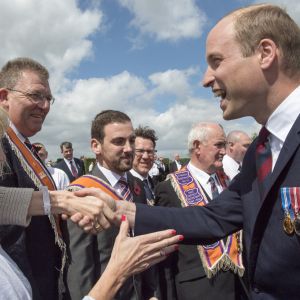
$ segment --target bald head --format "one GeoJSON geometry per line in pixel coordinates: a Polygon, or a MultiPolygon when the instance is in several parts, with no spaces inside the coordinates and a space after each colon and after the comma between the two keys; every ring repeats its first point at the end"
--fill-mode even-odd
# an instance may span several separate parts
{"type": "Polygon", "coordinates": [[[226,154],[229,156],[237,162],[242,163],[245,154],[248,148],[251,143],[251,139],[248,134],[242,131],[234,130],[236,131],[231,131],[227,136],[226,143],[227,141],[226,154]]]}

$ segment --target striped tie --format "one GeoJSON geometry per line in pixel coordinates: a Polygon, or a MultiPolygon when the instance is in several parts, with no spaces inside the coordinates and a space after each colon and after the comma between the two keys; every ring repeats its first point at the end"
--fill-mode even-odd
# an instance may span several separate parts
{"type": "Polygon", "coordinates": [[[260,131],[256,147],[256,162],[257,176],[260,190],[262,198],[264,196],[264,192],[267,184],[270,179],[272,170],[272,154],[270,144],[268,140],[268,137],[270,133],[267,129],[263,126],[260,131]]]}
{"type": "Polygon", "coordinates": [[[76,179],[78,177],[78,173],[76,167],[74,165],[72,160],[70,160],[70,165],[72,174],[76,179]]]}
{"type": "Polygon", "coordinates": [[[209,181],[209,182],[211,186],[212,199],[214,199],[218,197],[219,196],[219,192],[217,188],[215,180],[213,176],[210,176],[209,181]]]}
{"type": "Polygon", "coordinates": [[[127,201],[131,202],[133,201],[131,193],[127,182],[125,178],[123,177],[121,177],[118,182],[120,187],[120,193],[123,199],[127,201]]]}

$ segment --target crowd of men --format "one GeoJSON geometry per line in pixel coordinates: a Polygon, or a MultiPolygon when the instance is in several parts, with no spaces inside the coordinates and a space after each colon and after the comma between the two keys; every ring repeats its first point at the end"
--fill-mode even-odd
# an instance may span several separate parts
{"type": "MultiPolygon", "coordinates": [[[[299,253],[299,198],[287,196],[298,193],[299,147],[298,128],[300,29],[280,7],[269,5],[258,5],[233,12],[221,20],[211,31],[207,40],[207,55],[208,67],[202,83],[221,98],[221,106],[225,120],[251,115],[264,126],[254,144],[245,132],[234,130],[226,136],[222,126],[214,122],[200,121],[191,128],[188,137],[189,162],[181,163],[179,153],[168,167],[156,154],[157,137],[153,128],[143,125],[134,129],[130,117],[122,111],[106,110],[96,114],[91,127],[91,148],[97,160],[90,172],[85,172],[82,160],[73,157],[72,142],[63,142],[60,147],[63,158],[52,168],[46,167],[47,150],[42,143],[31,144],[29,140],[40,130],[54,100],[48,83],[49,75],[45,67],[30,58],[18,58],[7,62],[0,71],[0,104],[8,113],[11,124],[2,142],[9,169],[0,179],[0,186],[17,187],[30,187],[38,190],[41,185],[46,185],[49,189],[64,188],[74,191],[87,187],[97,187],[116,201],[115,219],[120,211],[134,213],[128,218],[132,228],[128,234],[134,235],[173,227],[186,236],[184,243],[165,262],[127,279],[115,297],[120,300],[157,299],[249,299],[298,299],[297,285],[299,265],[296,258],[299,253]],[[265,34],[273,25],[278,36],[265,34]],[[286,41],[286,34],[293,34],[293,38],[286,41]],[[263,29],[252,30],[253,24],[263,29]],[[248,48],[249,39],[255,46],[248,48]],[[255,36],[248,37],[256,30],[255,36]]],[[[33,299],[82,299],[96,282],[106,268],[118,230],[115,225],[105,230],[100,220],[92,225],[96,235],[85,232],[70,220],[64,223],[60,216],[49,215],[33,217],[29,227],[11,226],[0,226],[0,240],[2,246],[29,280],[33,293],[33,299]]]]}

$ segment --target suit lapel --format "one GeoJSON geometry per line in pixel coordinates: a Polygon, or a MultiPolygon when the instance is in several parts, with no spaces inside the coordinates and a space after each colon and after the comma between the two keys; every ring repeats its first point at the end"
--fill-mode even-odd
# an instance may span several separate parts
{"type": "Polygon", "coordinates": [[[91,172],[91,175],[93,175],[103,180],[107,183],[110,184],[108,180],[101,171],[97,165],[96,165],[91,172]]]}
{"type": "Polygon", "coordinates": [[[300,143],[300,115],[299,115],[287,136],[286,140],[285,141],[281,150],[272,174],[271,179],[267,187],[266,192],[266,196],[271,189],[272,187],[283,170],[292,157],[295,152],[298,148],[300,143]]]}
{"type": "Polygon", "coordinates": [[[135,177],[129,172],[127,172],[127,179],[130,191],[131,191],[133,198],[133,202],[138,203],[142,203],[146,204],[146,198],[143,185],[142,183],[138,183],[141,181],[135,177]]]}

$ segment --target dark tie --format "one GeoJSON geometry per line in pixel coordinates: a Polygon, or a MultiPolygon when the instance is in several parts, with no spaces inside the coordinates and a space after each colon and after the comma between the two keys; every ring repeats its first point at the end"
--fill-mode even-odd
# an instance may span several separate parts
{"type": "Polygon", "coordinates": [[[118,182],[120,187],[120,192],[123,199],[127,201],[131,202],[133,201],[131,193],[127,182],[125,178],[123,177],[121,177],[118,182]]]}
{"type": "Polygon", "coordinates": [[[264,192],[267,184],[270,179],[272,170],[272,154],[270,144],[268,140],[268,137],[270,133],[267,129],[263,126],[260,131],[256,147],[256,163],[257,175],[261,196],[264,196],[264,192]]]}
{"type": "Polygon", "coordinates": [[[147,200],[153,200],[154,198],[153,194],[149,186],[148,181],[149,180],[145,179],[143,180],[144,188],[146,195],[147,200]]]}
{"type": "Polygon", "coordinates": [[[40,159],[40,158],[38,154],[38,151],[36,151],[35,147],[31,144],[28,138],[26,136],[24,143],[26,146],[31,152],[32,153],[33,153],[36,158],[38,158],[39,161],[40,159]]]}
{"type": "Polygon", "coordinates": [[[76,167],[74,165],[72,160],[70,160],[71,171],[73,176],[76,178],[77,178],[78,174],[76,167]]]}
{"type": "Polygon", "coordinates": [[[218,197],[219,196],[219,192],[217,188],[215,180],[213,176],[212,175],[209,179],[209,182],[211,186],[212,199],[214,199],[218,197]]]}

